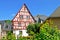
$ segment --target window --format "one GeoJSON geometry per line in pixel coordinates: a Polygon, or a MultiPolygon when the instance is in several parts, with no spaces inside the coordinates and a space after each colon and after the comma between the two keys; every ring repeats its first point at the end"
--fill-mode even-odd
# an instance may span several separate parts
{"type": "Polygon", "coordinates": [[[30,16],[26,16],[26,19],[30,19],[30,16]]]}
{"type": "Polygon", "coordinates": [[[5,28],[8,28],[8,25],[6,25],[5,28]]]}
{"type": "Polygon", "coordinates": [[[18,23],[18,27],[21,27],[21,23],[18,23]]]}
{"type": "Polygon", "coordinates": [[[20,15],[20,19],[23,19],[23,15],[20,15]]]}

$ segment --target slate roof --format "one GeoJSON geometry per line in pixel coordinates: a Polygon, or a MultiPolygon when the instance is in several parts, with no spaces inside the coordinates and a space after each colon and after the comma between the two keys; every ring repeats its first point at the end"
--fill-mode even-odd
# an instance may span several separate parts
{"type": "MultiPolygon", "coordinates": [[[[43,15],[39,15],[39,18],[42,20],[46,20],[47,18],[47,16],[43,15]]],[[[38,18],[36,15],[34,18],[38,18]]]]}
{"type": "Polygon", "coordinates": [[[47,19],[47,16],[44,15],[38,15],[34,17],[35,20],[38,21],[38,18],[40,18],[42,21],[45,21],[47,19]],[[39,16],[39,17],[38,17],[39,16]]]}

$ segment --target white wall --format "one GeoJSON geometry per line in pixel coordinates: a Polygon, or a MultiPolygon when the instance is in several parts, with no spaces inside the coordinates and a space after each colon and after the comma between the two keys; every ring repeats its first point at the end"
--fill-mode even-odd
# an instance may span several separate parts
{"type": "Polygon", "coordinates": [[[13,32],[15,35],[17,40],[17,36],[19,36],[20,31],[22,31],[22,36],[28,36],[27,30],[15,30],[13,32]]]}
{"type": "Polygon", "coordinates": [[[22,36],[28,36],[27,30],[22,30],[22,36]]]}
{"type": "Polygon", "coordinates": [[[41,22],[42,23],[43,23],[42,19],[41,22]]]}
{"type": "Polygon", "coordinates": [[[17,40],[17,36],[19,35],[19,30],[14,30],[13,32],[15,35],[17,40]]]}

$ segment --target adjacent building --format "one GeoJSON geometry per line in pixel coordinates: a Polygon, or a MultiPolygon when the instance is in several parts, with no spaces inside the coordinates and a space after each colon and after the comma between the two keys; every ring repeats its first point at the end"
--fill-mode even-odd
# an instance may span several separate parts
{"type": "Polygon", "coordinates": [[[47,19],[48,21],[52,21],[53,22],[53,26],[57,26],[59,30],[60,28],[60,7],[58,7],[47,19]]]}
{"type": "Polygon", "coordinates": [[[0,31],[1,37],[7,36],[6,35],[8,31],[12,31],[12,23],[10,22],[11,23],[7,22],[10,20],[4,20],[0,21],[0,31]]]}
{"type": "Polygon", "coordinates": [[[47,16],[43,15],[38,15],[33,18],[36,20],[36,23],[43,23],[47,18],[47,16]]]}

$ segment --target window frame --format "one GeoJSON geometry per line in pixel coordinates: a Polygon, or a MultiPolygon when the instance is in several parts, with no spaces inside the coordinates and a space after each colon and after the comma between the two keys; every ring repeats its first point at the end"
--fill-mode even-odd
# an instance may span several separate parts
{"type": "Polygon", "coordinates": [[[23,15],[20,15],[20,19],[23,19],[23,15]]]}
{"type": "Polygon", "coordinates": [[[27,17],[26,15],[26,19],[30,19],[30,18],[29,14],[27,17]]]}

